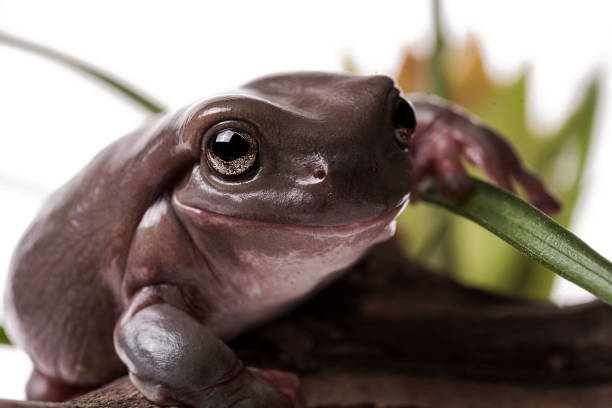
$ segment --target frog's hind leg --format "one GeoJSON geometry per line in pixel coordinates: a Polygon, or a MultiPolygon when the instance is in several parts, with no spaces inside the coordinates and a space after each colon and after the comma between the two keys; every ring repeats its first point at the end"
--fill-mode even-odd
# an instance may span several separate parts
{"type": "MultiPolygon", "coordinates": [[[[45,260],[30,256],[18,264],[22,269],[9,280],[6,302],[5,324],[11,340],[29,354],[34,370],[27,385],[26,392],[29,399],[51,401],[60,401],[86,392],[93,388],[101,386],[126,373],[125,367],[116,355],[113,344],[112,333],[119,308],[100,275],[95,273],[61,274],[66,268],[45,268],[41,265],[45,260]]],[[[64,248],[52,249],[60,253],[64,248]]]]}
{"type": "Polygon", "coordinates": [[[28,400],[56,402],[60,402],[75,398],[99,387],[95,386],[78,386],[70,385],[48,377],[34,369],[30,377],[26,386],[26,395],[28,400]]]}

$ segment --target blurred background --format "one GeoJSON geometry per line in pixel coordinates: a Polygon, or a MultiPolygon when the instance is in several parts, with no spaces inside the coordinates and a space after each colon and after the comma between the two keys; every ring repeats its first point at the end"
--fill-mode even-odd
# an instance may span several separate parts
{"type": "MultiPolygon", "coordinates": [[[[53,48],[93,64],[124,79],[172,109],[217,92],[228,90],[257,76],[279,71],[320,70],[389,74],[406,91],[435,92],[467,107],[509,137],[529,165],[545,177],[566,207],[558,219],[605,257],[612,258],[609,236],[612,202],[612,106],[608,101],[612,85],[608,77],[612,69],[612,27],[608,22],[612,6],[597,0],[543,2],[467,0],[441,3],[439,11],[430,0],[360,2],[338,1],[281,2],[117,1],[0,1],[0,30],[53,48]]],[[[136,127],[148,114],[100,84],[48,60],[0,44],[0,283],[1,292],[12,250],[46,196],[86,164],[96,152],[116,138],[136,127]]],[[[408,255],[468,284],[518,296],[567,304],[589,300],[589,295],[525,259],[508,246],[477,227],[429,206],[409,207],[399,222],[399,236],[408,255]]],[[[0,364],[12,370],[0,370],[0,397],[21,398],[29,370],[27,357],[10,347],[0,346],[0,364]]]]}

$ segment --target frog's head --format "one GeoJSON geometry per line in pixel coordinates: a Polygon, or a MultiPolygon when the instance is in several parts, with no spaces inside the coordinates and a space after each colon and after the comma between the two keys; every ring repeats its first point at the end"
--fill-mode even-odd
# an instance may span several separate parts
{"type": "Polygon", "coordinates": [[[411,162],[407,142],[416,125],[414,112],[410,104],[403,99],[391,79],[385,76],[363,76],[307,72],[267,76],[248,83],[237,91],[197,103],[184,114],[183,131],[200,134],[200,160],[175,190],[173,201],[179,215],[191,225],[198,224],[200,229],[208,229],[211,223],[232,225],[231,231],[243,231],[251,226],[256,230],[271,232],[287,231],[310,238],[328,235],[354,236],[361,235],[368,246],[392,234],[392,223],[407,201],[411,185],[410,168],[411,162]]]}
{"type": "Polygon", "coordinates": [[[226,94],[198,104],[197,113],[190,115],[201,135],[201,160],[192,170],[191,175],[177,192],[177,198],[183,204],[215,213],[252,220],[284,224],[316,226],[336,226],[374,219],[405,204],[410,187],[410,160],[406,142],[415,126],[415,117],[411,105],[401,98],[391,79],[385,76],[361,76],[320,73],[292,73],[265,77],[246,84],[236,93],[226,94]]]}

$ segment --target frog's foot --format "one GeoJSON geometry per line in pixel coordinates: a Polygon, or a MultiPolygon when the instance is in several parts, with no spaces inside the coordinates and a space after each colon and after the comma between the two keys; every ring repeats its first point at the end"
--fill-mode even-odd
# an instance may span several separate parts
{"type": "Polygon", "coordinates": [[[26,386],[26,395],[28,400],[55,402],[60,402],[72,399],[84,394],[96,388],[97,387],[87,387],[70,385],[46,376],[35,370],[34,370],[31,375],[26,386]]]}
{"type": "Polygon", "coordinates": [[[474,184],[461,163],[461,157],[465,157],[470,163],[483,170],[494,184],[514,193],[513,179],[521,185],[531,203],[547,214],[552,214],[560,210],[560,204],[547,190],[539,178],[525,168],[513,148],[495,131],[467,116],[449,109],[436,116],[433,120],[418,127],[411,141],[411,149],[413,157],[413,186],[411,195],[413,202],[418,199],[421,182],[430,174],[435,173],[440,191],[444,196],[451,197],[467,192],[474,184]]]}
{"type": "Polygon", "coordinates": [[[257,377],[265,381],[273,386],[285,395],[289,397],[293,404],[293,408],[303,408],[304,405],[300,390],[300,384],[299,379],[295,374],[278,370],[266,370],[253,367],[248,367],[249,371],[257,377]]]}

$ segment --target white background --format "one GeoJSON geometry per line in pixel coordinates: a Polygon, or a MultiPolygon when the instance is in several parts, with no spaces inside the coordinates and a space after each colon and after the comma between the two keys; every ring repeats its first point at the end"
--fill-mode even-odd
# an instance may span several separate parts
{"type": "MultiPolygon", "coordinates": [[[[0,1],[0,29],[53,47],[124,77],[173,108],[215,92],[224,91],[262,74],[291,70],[340,70],[343,56],[351,55],[365,73],[397,73],[403,50],[409,47],[425,48],[432,24],[429,0],[392,2],[322,1],[285,2],[255,1],[77,1],[0,1]]],[[[522,66],[530,67],[529,99],[533,126],[552,129],[579,98],[580,87],[597,72],[605,79],[592,154],[587,170],[585,187],[572,230],[605,256],[612,259],[612,246],[609,242],[612,174],[612,105],[608,103],[611,85],[607,77],[612,70],[611,15],[607,2],[591,0],[573,1],[511,1],[463,0],[443,3],[445,24],[456,41],[463,42],[468,33],[476,34],[484,46],[487,65],[501,78],[513,76],[522,66]]],[[[145,115],[91,82],[45,60],[0,45],[0,261],[0,283],[3,279],[13,247],[45,196],[83,166],[101,147],[138,125],[145,115]]],[[[0,347],[0,397],[20,398],[29,367],[25,355],[0,347]]],[[[555,299],[565,304],[585,299],[585,295],[564,284],[556,284],[555,299]]]]}

